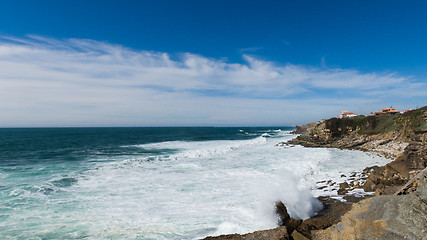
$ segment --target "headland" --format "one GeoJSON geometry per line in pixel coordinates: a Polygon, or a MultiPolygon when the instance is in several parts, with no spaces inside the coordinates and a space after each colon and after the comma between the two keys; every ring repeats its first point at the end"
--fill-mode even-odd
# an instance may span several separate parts
{"type": "Polygon", "coordinates": [[[353,113],[345,112],[337,117],[296,127],[295,133],[300,135],[287,143],[279,143],[279,145],[290,145],[295,144],[307,147],[324,147],[366,151],[384,156],[393,160],[384,166],[373,166],[365,168],[362,175],[355,176],[348,182],[339,183],[338,193],[348,201],[344,202],[325,197],[318,197],[325,207],[315,216],[305,220],[292,219],[287,212],[286,207],[280,202],[276,202],[276,210],[279,220],[279,228],[264,230],[242,235],[236,234],[208,237],[204,239],[353,239],[423,239],[427,234],[427,106],[421,108],[400,113],[391,108],[386,108],[374,114],[366,116],[358,116],[353,113]],[[356,188],[360,188],[367,192],[374,192],[375,197],[352,197],[346,193],[356,188]]]}

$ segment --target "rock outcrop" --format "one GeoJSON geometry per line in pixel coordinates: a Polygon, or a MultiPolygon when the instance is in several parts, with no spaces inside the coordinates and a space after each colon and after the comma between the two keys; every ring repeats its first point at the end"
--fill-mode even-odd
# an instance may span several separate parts
{"type": "Polygon", "coordinates": [[[287,227],[278,227],[278,228],[266,230],[257,231],[252,233],[244,234],[243,235],[237,234],[222,235],[214,237],[209,236],[209,237],[204,238],[203,240],[258,240],[262,239],[269,240],[287,240],[291,239],[286,228],[287,227]]]}
{"type": "Polygon", "coordinates": [[[339,222],[342,215],[347,212],[351,209],[351,205],[347,203],[334,199],[327,197],[319,197],[318,199],[322,202],[323,206],[324,206],[322,210],[318,212],[316,216],[305,220],[299,225],[291,236],[293,236],[297,233],[307,239],[312,239],[311,232],[317,230],[325,229],[339,222]]]}
{"type": "Polygon", "coordinates": [[[398,196],[394,195],[387,195],[370,198],[352,205],[352,209],[343,216],[341,222],[331,227],[324,230],[316,231],[312,233],[313,239],[335,239],[339,240],[374,239],[385,239],[389,240],[398,239],[425,239],[427,235],[427,171],[424,171],[420,178],[416,181],[419,186],[416,191],[407,195],[398,196]]]}
{"type": "MultiPolygon", "coordinates": [[[[275,202],[275,210],[278,217],[278,224],[280,227],[268,230],[263,230],[241,235],[239,234],[234,234],[224,235],[213,237],[208,237],[203,240],[257,240],[261,239],[282,240],[295,239],[292,236],[298,235],[298,233],[294,233],[295,229],[300,226],[303,220],[299,219],[295,219],[291,218],[289,214],[285,205],[281,201],[275,202]]],[[[304,239],[302,235],[300,239],[304,239]]]]}
{"type": "Polygon", "coordinates": [[[276,202],[276,213],[279,217],[279,219],[278,224],[281,226],[285,226],[287,229],[289,235],[293,234],[291,233],[304,221],[301,219],[295,219],[291,218],[287,211],[287,209],[285,205],[280,201],[276,202]]]}
{"type": "Polygon", "coordinates": [[[411,143],[405,149],[403,153],[398,156],[396,160],[382,167],[367,168],[365,171],[371,171],[362,188],[366,191],[376,191],[376,195],[391,194],[396,191],[398,187],[406,183],[411,178],[427,167],[427,144],[411,143]]]}
{"type": "MultiPolygon", "coordinates": [[[[334,118],[324,120],[314,123],[310,123],[304,126],[297,126],[295,133],[302,134],[289,142],[292,144],[297,144],[309,147],[326,147],[367,151],[377,153],[396,160],[382,167],[373,167],[365,169],[365,173],[370,174],[362,188],[366,191],[376,192],[376,195],[391,194],[402,185],[426,167],[427,167],[427,106],[422,108],[408,112],[404,114],[391,115],[371,116],[367,117],[363,116],[342,119],[334,118]]],[[[340,193],[344,194],[345,189],[341,189],[340,193]]]]}
{"type": "Polygon", "coordinates": [[[333,118],[296,127],[295,133],[301,135],[287,143],[279,143],[278,146],[290,146],[297,144],[309,147],[326,147],[367,151],[377,153],[396,160],[382,167],[376,166],[366,168],[361,174],[363,185],[357,181],[339,184],[339,192],[347,202],[343,202],[325,197],[318,197],[325,207],[315,216],[303,221],[290,218],[285,206],[280,202],[276,202],[276,211],[279,218],[278,223],[280,227],[242,235],[234,234],[204,238],[208,240],[219,240],[278,239],[282,240],[335,239],[351,240],[362,239],[425,239],[427,232],[427,106],[422,108],[402,114],[364,117],[360,116],[352,118],[342,119],[333,118]],[[370,197],[358,197],[345,195],[347,190],[352,188],[362,188],[367,191],[384,196],[370,197]],[[414,181],[405,185],[411,177],[414,181]],[[398,193],[403,195],[390,195],[398,193]]]}
{"type": "MultiPolygon", "coordinates": [[[[340,222],[323,230],[299,231],[305,233],[306,237],[316,239],[422,239],[426,236],[427,220],[427,189],[426,185],[427,149],[427,106],[404,114],[366,117],[361,116],[349,119],[330,119],[308,124],[297,129],[300,136],[289,143],[298,144],[308,147],[328,147],[346,149],[355,149],[377,153],[396,160],[382,167],[375,166],[366,168],[362,173],[368,176],[363,186],[358,186],[369,192],[375,192],[375,195],[385,195],[364,200],[351,206],[351,210],[342,217],[340,222]],[[402,191],[402,186],[417,174],[422,177],[407,185],[402,191]],[[408,194],[403,196],[390,195],[398,193],[408,194]]],[[[349,186],[345,183],[341,183],[338,193],[344,195],[349,186]]],[[[305,221],[313,221],[314,217],[305,221]]],[[[299,228],[303,228],[304,222],[299,228]]]]}

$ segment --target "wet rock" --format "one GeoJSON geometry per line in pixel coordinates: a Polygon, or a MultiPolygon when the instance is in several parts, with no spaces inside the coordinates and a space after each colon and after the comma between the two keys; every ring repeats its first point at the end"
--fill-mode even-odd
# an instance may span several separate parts
{"type": "Polygon", "coordinates": [[[349,184],[346,182],[341,183],[339,184],[339,188],[340,190],[344,189],[349,188],[349,184]]]}
{"type": "Polygon", "coordinates": [[[304,220],[301,225],[295,230],[300,234],[309,239],[311,239],[311,231],[321,229],[325,229],[340,221],[340,217],[346,212],[350,210],[351,205],[329,197],[317,197],[322,203],[324,207],[321,211],[319,211],[317,215],[311,218],[304,220]]]}
{"type": "Polygon", "coordinates": [[[235,234],[223,235],[214,237],[210,236],[203,239],[204,240],[289,240],[291,239],[286,228],[287,227],[279,227],[273,229],[257,231],[255,232],[241,235],[239,234],[235,234]]]}
{"type": "Polygon", "coordinates": [[[332,186],[336,184],[337,183],[331,180],[328,180],[327,183],[328,185],[332,186]]]}
{"type": "Polygon", "coordinates": [[[285,226],[285,225],[290,219],[291,218],[289,214],[285,205],[281,201],[277,201],[275,204],[275,209],[276,213],[279,217],[279,221],[278,222],[279,226],[285,226]]]}
{"type": "Polygon", "coordinates": [[[422,182],[416,191],[410,194],[401,196],[391,195],[386,195],[370,198],[359,202],[352,205],[352,209],[343,216],[341,222],[331,227],[324,230],[313,232],[313,239],[393,239],[424,239],[427,234],[427,194],[426,173],[419,182],[422,182]]]}
{"type": "Polygon", "coordinates": [[[337,191],[338,195],[344,195],[348,193],[348,190],[346,189],[340,189],[337,191]]]}
{"type": "Polygon", "coordinates": [[[302,222],[302,220],[300,219],[295,219],[291,218],[287,211],[286,207],[281,201],[277,201],[275,205],[276,205],[276,213],[279,217],[279,221],[278,222],[279,226],[284,226],[288,229],[288,233],[291,234],[302,222]]]}
{"type": "Polygon", "coordinates": [[[275,145],[276,146],[288,148],[286,147],[294,147],[294,145],[289,143],[289,141],[287,142],[280,142],[275,145]]]}

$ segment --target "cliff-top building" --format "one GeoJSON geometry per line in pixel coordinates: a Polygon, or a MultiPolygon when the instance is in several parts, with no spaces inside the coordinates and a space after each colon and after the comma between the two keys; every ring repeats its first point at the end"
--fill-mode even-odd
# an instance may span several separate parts
{"type": "Polygon", "coordinates": [[[375,115],[391,114],[395,114],[400,113],[400,112],[391,107],[387,107],[389,108],[385,108],[380,111],[376,112],[375,111],[375,115]]]}
{"type": "Polygon", "coordinates": [[[340,114],[336,116],[338,117],[336,118],[345,118],[354,117],[358,115],[352,112],[344,111],[340,114]]]}

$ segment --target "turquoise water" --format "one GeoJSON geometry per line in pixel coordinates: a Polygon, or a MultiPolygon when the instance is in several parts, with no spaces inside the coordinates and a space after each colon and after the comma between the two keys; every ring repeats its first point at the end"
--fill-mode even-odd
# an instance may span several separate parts
{"type": "Polygon", "coordinates": [[[374,163],[384,163],[384,159],[370,156],[365,153],[326,149],[308,149],[300,147],[284,148],[275,145],[279,142],[296,137],[290,133],[291,128],[68,128],[36,129],[0,129],[0,239],[195,239],[207,236],[234,232],[243,233],[277,226],[277,218],[274,214],[273,204],[277,199],[285,202],[292,216],[306,218],[313,215],[321,207],[313,195],[313,188],[316,181],[359,169],[374,163]]]}

